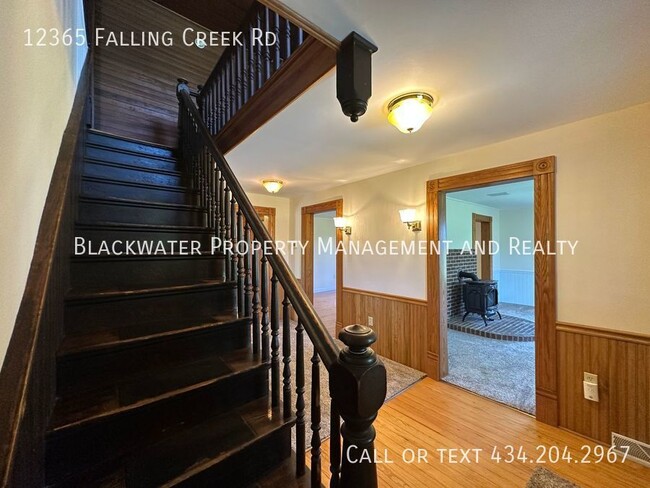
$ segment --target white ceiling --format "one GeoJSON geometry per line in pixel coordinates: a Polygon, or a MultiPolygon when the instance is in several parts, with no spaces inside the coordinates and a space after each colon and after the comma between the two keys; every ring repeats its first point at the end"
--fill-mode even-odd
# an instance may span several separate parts
{"type": "Polygon", "coordinates": [[[517,182],[494,185],[478,188],[447,193],[447,197],[462,201],[474,203],[498,209],[503,209],[529,207],[533,207],[534,195],[534,181],[531,179],[517,182]]]}
{"type": "Polygon", "coordinates": [[[247,189],[259,191],[261,178],[278,177],[287,183],[280,193],[285,196],[327,188],[430,161],[442,156],[649,101],[650,91],[650,1],[644,0],[392,0],[284,0],[286,4],[340,39],[353,29],[372,40],[380,49],[373,57],[373,93],[367,113],[355,125],[343,116],[336,97],[333,71],[229,154],[228,159],[247,189]],[[421,88],[441,96],[430,120],[416,134],[403,135],[387,122],[385,106],[394,95],[421,88]]]}

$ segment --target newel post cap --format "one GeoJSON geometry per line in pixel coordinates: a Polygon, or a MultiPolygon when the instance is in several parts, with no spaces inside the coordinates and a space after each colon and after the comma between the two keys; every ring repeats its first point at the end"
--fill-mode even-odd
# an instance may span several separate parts
{"type": "Polygon", "coordinates": [[[178,78],[177,81],[177,92],[181,93],[180,92],[184,91],[189,93],[191,91],[190,90],[188,85],[189,81],[183,78],[178,78]]]}
{"type": "Polygon", "coordinates": [[[337,362],[331,370],[330,392],[344,419],[365,418],[372,418],[384,402],[386,394],[386,371],[383,364],[376,354],[370,347],[376,340],[376,334],[371,328],[358,324],[345,327],[339,332],[339,339],[347,345],[341,351],[337,362]]]}

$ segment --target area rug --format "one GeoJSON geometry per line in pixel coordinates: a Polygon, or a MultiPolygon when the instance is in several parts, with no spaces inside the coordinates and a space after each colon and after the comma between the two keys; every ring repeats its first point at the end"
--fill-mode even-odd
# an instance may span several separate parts
{"type": "MultiPolygon", "coordinates": [[[[385,366],[387,375],[387,401],[408,388],[427,375],[421,372],[386,358],[380,357],[385,366]]],[[[311,427],[312,361],[313,347],[305,332],[304,337],[305,392],[305,418],[307,442],[307,448],[309,448],[312,434],[311,427]]],[[[329,393],[328,373],[321,361],[320,366],[320,391],[321,419],[319,435],[321,440],[327,439],[330,435],[330,419],[331,401],[329,393]]],[[[295,391],[296,338],[295,322],[292,326],[291,341],[291,373],[293,410],[295,413],[295,402],[296,398],[295,391]]],[[[295,429],[292,431],[292,442],[295,447],[295,429]]],[[[335,340],[340,348],[345,347],[342,342],[335,340]]]]}
{"type": "Polygon", "coordinates": [[[535,361],[534,342],[511,342],[485,338],[448,329],[449,373],[443,380],[531,414],[535,414],[535,361]]]}
{"type": "Polygon", "coordinates": [[[526,488],[577,488],[579,486],[561,477],[545,468],[537,467],[526,485],[526,488]]]}

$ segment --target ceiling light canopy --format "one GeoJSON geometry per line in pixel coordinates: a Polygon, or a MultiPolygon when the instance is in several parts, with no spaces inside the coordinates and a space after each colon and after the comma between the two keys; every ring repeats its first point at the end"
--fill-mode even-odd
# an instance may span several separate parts
{"type": "Polygon", "coordinates": [[[429,94],[424,92],[411,92],[400,96],[392,100],[388,106],[388,118],[389,122],[402,132],[407,134],[415,132],[419,129],[430,116],[433,109],[434,101],[433,97],[429,94]]]}
{"type": "Polygon", "coordinates": [[[272,179],[262,180],[262,184],[266,190],[270,193],[277,193],[283,186],[283,181],[279,180],[272,179]]]}

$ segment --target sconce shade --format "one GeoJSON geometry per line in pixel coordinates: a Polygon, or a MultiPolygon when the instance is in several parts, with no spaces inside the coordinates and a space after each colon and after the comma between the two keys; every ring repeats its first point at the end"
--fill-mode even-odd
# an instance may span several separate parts
{"type": "Polygon", "coordinates": [[[263,179],[262,184],[266,190],[270,193],[276,193],[282,188],[283,184],[284,183],[280,180],[264,180],[263,179]]]}
{"type": "Polygon", "coordinates": [[[400,219],[402,223],[406,223],[413,222],[417,220],[416,215],[416,210],[412,208],[409,208],[405,209],[399,210],[400,215],[400,219]]]}
{"type": "Polygon", "coordinates": [[[418,131],[431,114],[433,109],[433,97],[427,93],[419,92],[403,94],[391,101],[388,107],[389,112],[388,117],[389,122],[402,132],[408,134],[418,131]]]}
{"type": "Polygon", "coordinates": [[[336,228],[343,228],[347,226],[347,219],[344,217],[334,217],[334,224],[336,228]]]}
{"type": "Polygon", "coordinates": [[[346,217],[334,217],[333,220],[334,220],[334,224],[337,229],[341,229],[346,235],[350,235],[351,233],[351,228],[346,217]]]}

